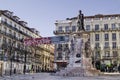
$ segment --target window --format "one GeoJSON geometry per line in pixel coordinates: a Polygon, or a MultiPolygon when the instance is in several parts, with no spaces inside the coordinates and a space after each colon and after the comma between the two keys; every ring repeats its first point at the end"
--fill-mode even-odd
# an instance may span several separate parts
{"type": "Polygon", "coordinates": [[[116,48],[116,42],[112,42],[112,48],[116,48]]]}
{"type": "Polygon", "coordinates": [[[116,17],[112,17],[109,19],[116,19],[116,17]]]}
{"type": "Polygon", "coordinates": [[[60,60],[62,59],[62,53],[58,53],[58,55],[57,59],[60,60]]]}
{"type": "Polygon", "coordinates": [[[104,48],[109,48],[109,42],[105,42],[104,48]]]}
{"type": "Polygon", "coordinates": [[[72,26],[72,31],[76,31],[76,26],[72,26]]]}
{"type": "Polygon", "coordinates": [[[86,31],[90,31],[90,25],[86,25],[86,31]]]}
{"type": "Polygon", "coordinates": [[[16,24],[14,24],[15,29],[16,28],[16,24]]]}
{"type": "Polygon", "coordinates": [[[91,18],[86,18],[85,21],[91,21],[91,18]]]}
{"type": "Polygon", "coordinates": [[[108,20],[110,18],[108,17],[103,17],[103,20],[108,20]]]}
{"type": "Polygon", "coordinates": [[[113,57],[117,57],[118,55],[117,51],[113,51],[113,57]]]}
{"type": "Polygon", "coordinates": [[[21,30],[24,32],[24,29],[21,30]]]}
{"type": "Polygon", "coordinates": [[[4,26],[4,31],[7,32],[7,28],[5,27],[4,26]]]}
{"type": "Polygon", "coordinates": [[[105,52],[105,57],[110,57],[110,52],[108,51],[105,52]]]}
{"type": "Polygon", "coordinates": [[[3,37],[3,43],[6,43],[7,41],[6,37],[3,37]]]}
{"type": "Polygon", "coordinates": [[[99,34],[95,34],[95,41],[99,41],[99,34]]]}
{"type": "Polygon", "coordinates": [[[65,47],[68,48],[68,44],[65,44],[65,47]]]}
{"type": "Polygon", "coordinates": [[[113,41],[116,40],[116,33],[112,33],[112,39],[113,41]]]}
{"type": "Polygon", "coordinates": [[[58,48],[62,48],[62,44],[58,44],[58,48]]]}
{"type": "Polygon", "coordinates": [[[10,21],[10,25],[12,26],[12,21],[10,21]]]}
{"type": "Polygon", "coordinates": [[[97,25],[99,24],[95,25],[95,30],[99,30],[99,25],[97,25]]]}
{"type": "Polygon", "coordinates": [[[26,34],[28,34],[28,31],[26,31],[26,34]]]}
{"type": "Polygon", "coordinates": [[[108,30],[108,24],[104,24],[104,30],[108,30]]]}
{"type": "Polygon", "coordinates": [[[62,27],[60,27],[62,26],[58,27],[58,31],[61,32],[62,32],[62,27]]]}
{"type": "Polygon", "coordinates": [[[14,37],[16,37],[16,32],[14,32],[14,37]]]}
{"type": "Polygon", "coordinates": [[[66,32],[69,32],[69,26],[66,26],[65,29],[66,32]]]}
{"type": "Polygon", "coordinates": [[[96,51],[95,54],[95,58],[100,58],[100,51],[96,51]]]}
{"type": "Polygon", "coordinates": [[[7,22],[7,19],[5,17],[5,22],[7,22]]]}
{"type": "Polygon", "coordinates": [[[18,34],[18,38],[20,39],[20,34],[18,34]]]}
{"type": "Polygon", "coordinates": [[[21,30],[21,27],[19,25],[19,30],[21,30]]]}
{"type": "Polygon", "coordinates": [[[114,22],[112,25],[111,23],[112,30],[116,29],[116,26],[114,22]]]}
{"type": "Polygon", "coordinates": [[[95,43],[95,48],[99,48],[99,43],[95,43]]]}
{"type": "Polygon", "coordinates": [[[9,46],[11,43],[11,39],[8,39],[9,46]]]}
{"type": "Polygon", "coordinates": [[[94,20],[100,20],[100,18],[94,18],[94,20]]]}
{"type": "Polygon", "coordinates": [[[120,30],[120,23],[118,23],[118,26],[120,30]]]}
{"type": "Polygon", "coordinates": [[[65,38],[62,36],[60,36],[59,39],[61,41],[65,41],[65,38]]]}
{"type": "Polygon", "coordinates": [[[105,41],[108,41],[109,40],[109,36],[107,32],[105,35],[104,33],[104,37],[105,41]]]}

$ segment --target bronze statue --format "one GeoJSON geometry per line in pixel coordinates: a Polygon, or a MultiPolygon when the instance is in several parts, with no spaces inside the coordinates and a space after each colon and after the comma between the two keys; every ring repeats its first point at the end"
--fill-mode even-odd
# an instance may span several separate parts
{"type": "Polygon", "coordinates": [[[86,30],[84,28],[84,16],[81,11],[81,9],[79,12],[77,25],[78,29],[78,31],[82,30],[86,30]]]}

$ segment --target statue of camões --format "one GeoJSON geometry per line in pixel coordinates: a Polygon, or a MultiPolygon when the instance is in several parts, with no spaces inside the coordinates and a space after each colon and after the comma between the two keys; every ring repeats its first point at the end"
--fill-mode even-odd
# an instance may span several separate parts
{"type": "Polygon", "coordinates": [[[84,26],[84,16],[81,11],[81,9],[79,12],[77,25],[78,29],[78,31],[83,30],[85,31],[84,26]]]}

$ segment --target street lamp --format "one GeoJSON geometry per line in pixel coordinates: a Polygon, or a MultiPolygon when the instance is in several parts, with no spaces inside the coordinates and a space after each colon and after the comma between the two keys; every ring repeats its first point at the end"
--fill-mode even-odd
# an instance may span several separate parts
{"type": "Polygon", "coordinates": [[[1,53],[5,50],[0,49],[0,55],[1,55],[0,59],[2,59],[3,55],[3,53],[1,53]]]}
{"type": "Polygon", "coordinates": [[[23,72],[25,75],[26,71],[26,63],[27,51],[24,51],[25,56],[23,57],[25,57],[24,60],[24,68],[23,72]]]}
{"type": "Polygon", "coordinates": [[[91,45],[92,55],[93,66],[95,69],[95,56],[94,47],[95,46],[91,45]]]}
{"type": "MultiPolygon", "coordinates": [[[[3,54],[4,50],[0,49],[0,55],[1,55],[0,59],[2,60],[3,59],[4,61],[3,54]]],[[[2,76],[2,67],[0,71],[0,73],[1,71],[0,76],[2,76]]],[[[0,64],[1,68],[2,66],[2,64],[0,64]]]]}
{"type": "Polygon", "coordinates": [[[13,41],[10,47],[10,77],[12,74],[12,61],[13,55],[12,50],[13,52],[13,46],[15,42],[16,41],[13,41]]]}

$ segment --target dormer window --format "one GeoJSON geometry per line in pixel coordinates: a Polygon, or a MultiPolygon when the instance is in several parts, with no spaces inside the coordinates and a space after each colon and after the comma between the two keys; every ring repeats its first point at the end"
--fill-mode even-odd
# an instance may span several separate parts
{"type": "Polygon", "coordinates": [[[66,26],[65,28],[66,32],[69,32],[69,26],[66,26]]]}
{"type": "Polygon", "coordinates": [[[58,31],[61,32],[62,32],[62,26],[60,26],[59,28],[58,26],[58,31]]]}
{"type": "Polygon", "coordinates": [[[7,19],[5,17],[5,22],[7,22],[7,19]]]}

